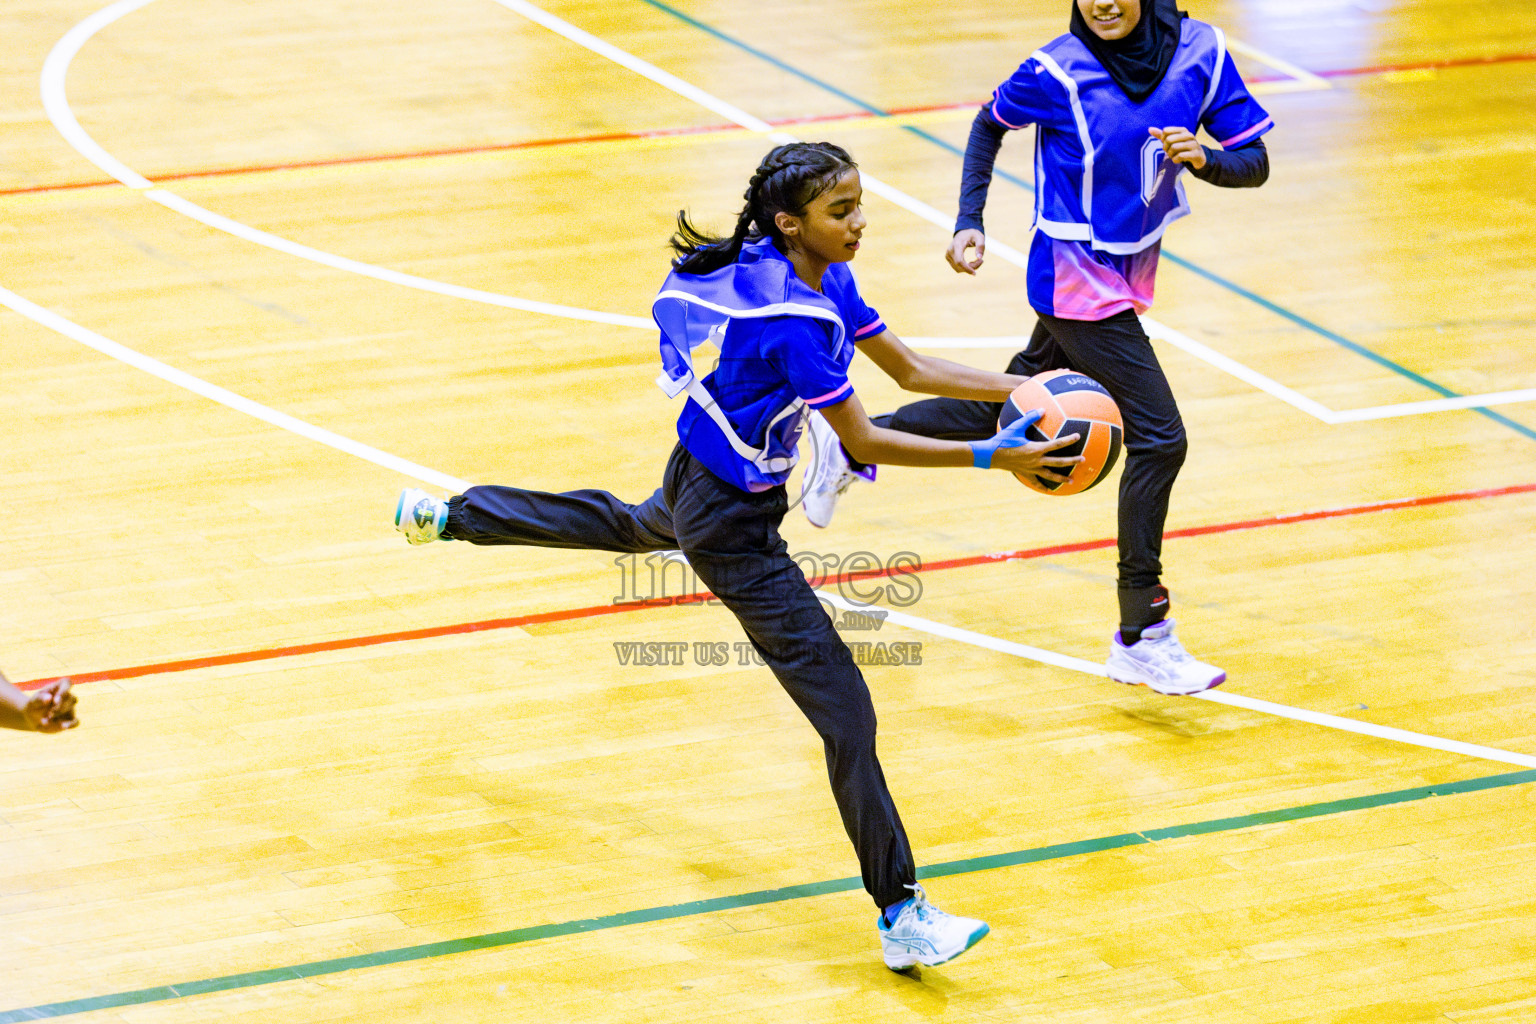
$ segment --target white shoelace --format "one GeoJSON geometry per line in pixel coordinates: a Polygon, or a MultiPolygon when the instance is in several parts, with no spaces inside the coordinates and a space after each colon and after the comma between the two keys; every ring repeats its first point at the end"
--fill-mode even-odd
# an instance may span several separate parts
{"type": "Polygon", "coordinates": [[[1149,653],[1154,654],[1154,659],[1167,663],[1176,664],[1195,660],[1172,635],[1149,640],[1149,653]]]}
{"type": "Polygon", "coordinates": [[[903,887],[913,890],[913,905],[915,913],[920,921],[929,921],[935,914],[943,916],[944,912],[935,907],[927,900],[926,893],[920,884],[910,884],[903,887]]]}

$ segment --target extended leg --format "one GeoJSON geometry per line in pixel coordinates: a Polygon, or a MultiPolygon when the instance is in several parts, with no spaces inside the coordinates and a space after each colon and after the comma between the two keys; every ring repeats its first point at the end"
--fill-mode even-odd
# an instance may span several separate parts
{"type": "Polygon", "coordinates": [[[495,486],[476,486],[448,500],[448,519],[442,537],[484,545],[506,544],[634,552],[675,548],[670,515],[659,491],[639,506],[626,504],[604,490],[582,490],[557,494],[495,486]]]}
{"type": "Polygon", "coordinates": [[[1225,681],[1225,672],[1190,656],[1174,634],[1167,590],[1161,584],[1161,546],[1171,491],[1188,449],[1185,433],[1173,395],[1139,320],[1130,310],[1098,322],[1074,321],[1042,316],[1041,320],[1065,353],[1069,366],[1100,381],[1119,404],[1125,424],[1126,462],[1119,493],[1119,599],[1122,627],[1111,640],[1107,671],[1115,680],[1145,685],[1164,694],[1196,693],[1225,681]]]}
{"type": "Polygon", "coordinates": [[[788,504],[782,488],[751,495],[729,486],[690,460],[669,467],[666,494],[675,518],[678,541],[700,579],[736,616],[756,650],[823,739],[830,782],[845,829],[858,854],[865,887],[882,908],[906,898],[917,877],[911,850],[876,754],[876,718],[869,691],[858,668],[777,531],[788,504]]]}
{"type": "Polygon", "coordinates": [[[1118,514],[1119,579],[1122,625],[1134,632],[1163,618],[1167,611],[1166,593],[1160,586],[1162,537],[1173,485],[1188,450],[1185,432],[1172,391],[1137,316],[1128,310],[1101,321],[1075,321],[1041,315],[1041,325],[1053,336],[1069,367],[1095,379],[1111,393],[1124,417],[1126,460],[1121,480],[1118,514]]]}

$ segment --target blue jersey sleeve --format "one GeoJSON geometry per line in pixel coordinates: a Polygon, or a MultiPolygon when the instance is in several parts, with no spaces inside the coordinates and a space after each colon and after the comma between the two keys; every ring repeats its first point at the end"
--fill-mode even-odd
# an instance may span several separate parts
{"type": "MultiPolygon", "coordinates": [[[[857,341],[877,334],[886,329],[883,321],[877,312],[867,304],[860,293],[851,268],[845,263],[831,266],[823,280],[823,290],[827,297],[832,300],[844,324],[848,340],[857,341]]],[[[852,359],[851,350],[836,354],[845,356],[845,361],[852,359]]]]}
{"type": "Polygon", "coordinates": [[[852,395],[852,386],[846,371],[846,361],[839,359],[832,349],[833,339],[832,328],[824,321],[802,316],[775,317],[771,327],[765,334],[762,355],[781,374],[796,396],[812,408],[821,408],[844,401],[852,395]]]}
{"type": "Polygon", "coordinates": [[[1225,149],[1237,148],[1262,135],[1273,127],[1273,122],[1266,110],[1257,103],[1248,91],[1229,52],[1224,58],[1215,87],[1213,98],[1202,116],[1201,123],[1208,133],[1225,149]]]}
{"type": "Polygon", "coordinates": [[[1027,60],[1005,81],[995,90],[991,108],[993,118],[1005,128],[1018,129],[1030,124],[1058,127],[1065,117],[1070,119],[1070,110],[1063,88],[1035,59],[1027,60]]]}
{"type": "Polygon", "coordinates": [[[844,307],[844,318],[852,339],[856,341],[871,337],[885,330],[883,320],[873,308],[867,305],[856,291],[852,297],[852,301],[844,307]]]}

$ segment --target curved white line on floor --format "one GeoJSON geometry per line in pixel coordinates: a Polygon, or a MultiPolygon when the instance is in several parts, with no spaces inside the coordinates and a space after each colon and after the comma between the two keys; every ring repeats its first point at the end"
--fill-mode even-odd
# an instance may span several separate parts
{"type": "Polygon", "coordinates": [[[78,23],[64,35],[46,57],[39,80],[44,109],[60,134],[74,149],[108,175],[163,206],[218,230],[269,248],[342,271],[424,291],[534,313],[619,326],[654,329],[651,319],[596,311],[503,295],[423,278],[328,253],[287,240],[214,213],[159,187],[103,149],[80,125],[69,104],[66,87],[67,72],[74,57],[92,36],[121,18],[144,7],[155,0],[119,0],[78,23]]]}
{"type": "Polygon", "coordinates": [[[128,14],[149,4],[154,0],[120,0],[96,12],[73,27],[62,37],[45,58],[40,77],[41,100],[49,119],[67,142],[79,153],[113,178],[134,189],[147,189],[153,187],[152,183],[105,151],[80,125],[68,102],[65,84],[69,67],[73,59],[86,42],[99,31],[128,14]]]}
{"type": "MultiPolygon", "coordinates": [[[[57,130],[74,149],[108,175],[168,209],[232,236],[337,270],[427,292],[506,308],[569,319],[649,330],[656,329],[651,319],[519,298],[420,277],[318,250],[217,214],[157,185],[102,148],[81,126],[68,101],[66,83],[69,66],[84,44],[97,32],[155,0],[119,0],[77,24],[59,40],[44,62],[40,86],[44,108],[57,130]]],[[[735,122],[780,143],[795,139],[738,109],[533,7],[510,0],[495,0],[539,24],[556,31],[735,122]]],[[[974,347],[1017,347],[1013,338],[974,340],[974,347]]],[[[954,343],[965,339],[944,339],[954,343]]]]}
{"type": "MultiPolygon", "coordinates": [[[[66,83],[69,66],[84,44],[101,30],[155,0],[119,0],[75,25],[55,46],[44,62],[40,86],[44,108],[57,130],[74,149],[108,175],[168,209],[217,230],[270,249],[345,272],[427,292],[506,308],[569,319],[649,330],[656,329],[651,319],[530,300],[420,277],[315,249],[217,214],[157,185],[106,151],[82,128],[68,101],[66,83]]],[[[780,143],[796,140],[749,114],[534,7],[516,0],[494,0],[519,14],[646,77],[736,123],[780,143]]],[[[1009,337],[969,339],[955,338],[936,339],[933,348],[1021,348],[1026,338],[1009,337]]],[[[907,209],[942,220],[940,214],[874,179],[865,179],[872,191],[888,191],[907,209]]],[[[928,339],[912,338],[911,343],[922,345],[928,339]]]]}
{"type": "Polygon", "coordinates": [[[260,230],[207,210],[161,188],[151,188],[142,193],[146,198],[215,229],[275,250],[336,269],[419,290],[504,307],[565,318],[627,327],[656,329],[651,319],[602,312],[518,298],[428,279],[324,252],[260,230]]]}

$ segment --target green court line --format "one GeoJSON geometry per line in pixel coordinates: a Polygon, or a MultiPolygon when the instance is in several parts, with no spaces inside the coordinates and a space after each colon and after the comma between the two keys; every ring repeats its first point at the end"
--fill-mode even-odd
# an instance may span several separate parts
{"type": "MultiPolygon", "coordinates": [[[[625,912],[599,917],[527,927],[327,960],[28,1007],[0,1012],[0,1024],[39,1020],[304,979],[350,971],[514,945],[527,942],[862,889],[861,878],[849,877],[625,912]]],[[[1059,859],[1190,836],[1204,835],[1418,801],[1428,798],[1490,790],[1536,782],[1536,769],[1528,770],[1167,827],[929,865],[918,869],[919,879],[958,875],[1059,859]]]]}

